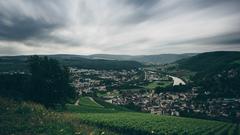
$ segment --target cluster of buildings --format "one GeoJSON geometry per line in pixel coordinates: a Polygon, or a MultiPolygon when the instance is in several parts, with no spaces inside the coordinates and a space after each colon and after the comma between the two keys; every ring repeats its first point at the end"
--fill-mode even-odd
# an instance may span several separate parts
{"type": "Polygon", "coordinates": [[[135,70],[123,70],[119,71],[111,70],[102,70],[86,69],[82,69],[70,68],[70,71],[72,75],[73,85],[79,93],[80,95],[84,93],[92,93],[95,91],[107,91],[107,87],[114,87],[122,85],[128,82],[133,81],[139,79],[139,76],[136,74],[139,73],[135,70]]]}
{"type": "Polygon", "coordinates": [[[170,78],[169,77],[158,72],[153,70],[146,70],[145,68],[144,73],[144,81],[152,82],[157,81],[169,81],[172,79],[170,78]]]}
{"type": "Polygon", "coordinates": [[[137,106],[141,108],[141,110],[145,112],[149,112],[153,114],[163,115],[182,116],[186,116],[190,114],[193,116],[203,116],[211,118],[224,118],[228,119],[230,118],[239,119],[240,121],[240,99],[234,99],[236,98],[228,99],[210,99],[206,101],[200,103],[195,101],[194,99],[198,94],[194,88],[191,92],[183,92],[179,93],[175,92],[166,92],[158,94],[150,93],[143,93],[145,94],[137,93],[126,93],[121,96],[115,97],[111,100],[113,104],[120,105],[126,105],[132,103],[137,106]]]}
{"type": "Polygon", "coordinates": [[[187,110],[190,109],[194,109],[194,106],[190,104],[191,99],[196,96],[196,93],[192,92],[178,93],[174,93],[168,92],[157,94],[149,92],[143,94],[139,93],[126,93],[124,94],[120,97],[116,97],[112,99],[112,103],[114,104],[121,105],[126,105],[132,103],[137,106],[142,108],[140,109],[145,112],[149,112],[153,114],[166,115],[170,115],[179,116],[181,111],[187,110]]]}
{"type": "Polygon", "coordinates": [[[197,113],[205,114],[210,117],[214,117],[229,118],[236,118],[240,120],[240,99],[234,98],[215,98],[213,99],[209,99],[205,102],[196,104],[196,108],[198,108],[197,113]]]}
{"type": "MultiPolygon", "coordinates": [[[[118,105],[125,105],[132,104],[140,108],[144,112],[149,112],[153,114],[162,115],[185,116],[191,114],[202,115],[213,118],[228,118],[232,117],[236,118],[240,118],[240,99],[209,99],[206,101],[199,102],[195,100],[195,97],[199,96],[197,92],[197,88],[193,88],[185,92],[163,92],[158,94],[153,91],[146,90],[144,93],[142,90],[147,88],[142,87],[137,90],[121,92],[121,94],[106,94],[103,98],[108,102],[118,105]]],[[[144,73],[142,79],[139,71],[133,70],[123,70],[119,71],[109,70],[78,69],[72,68],[70,70],[72,75],[73,83],[74,87],[76,88],[80,95],[84,93],[88,94],[89,93],[101,92],[110,93],[108,89],[110,87],[120,86],[133,81],[145,81],[149,82],[164,81],[171,79],[169,76],[163,75],[156,71],[146,70],[140,71],[144,73]]],[[[120,89],[114,89],[119,93],[120,89]]],[[[205,93],[206,95],[209,93],[205,93]]]]}

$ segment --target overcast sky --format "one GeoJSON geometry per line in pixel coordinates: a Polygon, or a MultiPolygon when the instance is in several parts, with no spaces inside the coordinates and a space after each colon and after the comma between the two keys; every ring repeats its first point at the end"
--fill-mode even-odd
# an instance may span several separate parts
{"type": "Polygon", "coordinates": [[[147,54],[180,53],[200,52],[222,50],[240,50],[240,0],[0,0],[0,55],[40,54],[94,54],[98,53],[111,54],[128,54],[132,55],[147,54]]]}

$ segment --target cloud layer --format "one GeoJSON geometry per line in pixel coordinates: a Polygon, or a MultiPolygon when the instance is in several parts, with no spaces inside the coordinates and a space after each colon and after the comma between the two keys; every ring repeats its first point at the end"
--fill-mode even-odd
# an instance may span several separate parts
{"type": "Polygon", "coordinates": [[[145,54],[178,53],[211,51],[220,50],[240,50],[240,0],[151,0],[69,0],[43,0],[39,1],[33,0],[0,0],[0,55],[38,54],[53,54],[58,53],[81,54],[107,53],[116,54],[132,54],[130,55],[145,54]]]}

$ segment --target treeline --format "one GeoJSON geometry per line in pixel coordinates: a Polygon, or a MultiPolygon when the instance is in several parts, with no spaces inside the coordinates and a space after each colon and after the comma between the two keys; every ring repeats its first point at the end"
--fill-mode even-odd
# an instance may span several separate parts
{"type": "Polygon", "coordinates": [[[7,56],[5,57],[0,57],[0,72],[11,72],[9,71],[16,72],[26,72],[28,70],[28,66],[26,60],[27,62],[28,57],[26,56],[7,56]]]}
{"type": "MultiPolygon", "coordinates": [[[[141,63],[134,61],[125,61],[111,60],[95,59],[91,59],[83,58],[79,56],[65,55],[50,55],[46,57],[55,59],[59,61],[62,65],[80,68],[90,69],[105,70],[121,70],[125,69],[126,70],[137,69],[143,66],[141,63]]],[[[0,72],[19,71],[28,71],[28,68],[26,62],[28,56],[10,56],[6,57],[0,57],[0,72]]]]}
{"type": "Polygon", "coordinates": [[[192,86],[190,84],[188,85],[179,85],[171,86],[171,85],[164,87],[157,87],[153,90],[155,90],[155,93],[160,94],[158,93],[167,92],[184,92],[191,91],[192,86]]]}
{"type": "Polygon", "coordinates": [[[66,65],[73,67],[88,69],[106,70],[124,70],[122,69],[128,70],[133,69],[137,69],[143,66],[141,63],[133,61],[123,61],[111,60],[95,59],[77,58],[73,59],[65,59],[59,60],[66,65]]]}
{"type": "Polygon", "coordinates": [[[70,80],[68,68],[61,66],[57,60],[47,58],[47,57],[32,56],[28,58],[27,62],[29,73],[25,74],[15,73],[4,74],[0,74],[0,96],[8,97],[20,100],[29,100],[37,102],[42,104],[48,107],[55,107],[57,104],[62,106],[71,99],[75,97],[75,92],[74,88],[70,84],[70,80]]]}

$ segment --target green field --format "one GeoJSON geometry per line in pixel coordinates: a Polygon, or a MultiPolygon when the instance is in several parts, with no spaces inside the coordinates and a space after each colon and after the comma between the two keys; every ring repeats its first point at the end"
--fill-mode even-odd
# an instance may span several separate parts
{"type": "Polygon", "coordinates": [[[113,90],[115,91],[107,92],[97,92],[97,97],[105,97],[114,96],[115,97],[120,95],[119,92],[120,91],[113,90]]]}
{"type": "Polygon", "coordinates": [[[78,106],[71,104],[67,104],[67,110],[68,112],[85,113],[113,113],[125,111],[131,111],[125,108],[120,106],[116,106],[98,99],[93,99],[98,102],[94,102],[88,97],[81,97],[79,103],[79,105],[78,106]]]}
{"type": "Polygon", "coordinates": [[[94,100],[89,97],[80,97],[79,101],[79,105],[82,106],[94,107],[98,107],[102,108],[104,107],[96,102],[94,102],[94,100]]]}
{"type": "MultiPolygon", "coordinates": [[[[239,130],[239,126],[235,124],[216,121],[205,120],[189,118],[178,117],[168,116],[161,116],[144,113],[133,112],[129,110],[121,108],[116,108],[116,106],[102,101],[99,98],[95,101],[102,106],[95,107],[96,110],[94,110],[94,107],[88,111],[92,113],[86,113],[86,111],[80,111],[79,114],[76,110],[70,115],[74,119],[79,119],[82,123],[104,128],[109,129],[113,131],[121,134],[138,135],[153,134],[168,135],[186,135],[190,134],[195,135],[199,135],[203,134],[208,135],[238,135],[240,134],[239,130]],[[103,111],[99,112],[100,107],[103,111]]],[[[79,108],[90,109],[83,106],[75,106],[75,108],[79,108]]],[[[93,102],[90,100],[87,102],[93,102]]],[[[93,103],[86,103],[91,104],[93,103]]],[[[72,110],[67,110],[70,111],[72,110]]]]}
{"type": "Polygon", "coordinates": [[[162,87],[162,88],[172,85],[173,82],[171,81],[163,81],[157,82],[155,81],[148,84],[149,85],[144,86],[144,88],[152,90],[156,88],[157,87],[162,87]]]}
{"type": "Polygon", "coordinates": [[[117,113],[113,114],[113,113],[108,114],[104,113],[86,114],[80,114],[76,117],[87,123],[90,123],[94,125],[99,125],[102,127],[106,127],[110,129],[113,129],[121,133],[126,134],[152,134],[150,133],[157,134],[182,134],[180,135],[187,134],[212,134],[216,133],[218,135],[237,135],[233,133],[236,128],[234,124],[220,122],[195,119],[177,117],[167,116],[158,116],[149,114],[139,113],[123,112],[121,113],[117,113]]]}

